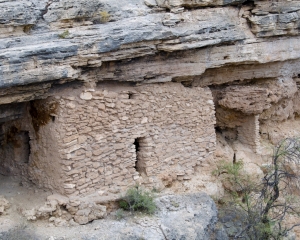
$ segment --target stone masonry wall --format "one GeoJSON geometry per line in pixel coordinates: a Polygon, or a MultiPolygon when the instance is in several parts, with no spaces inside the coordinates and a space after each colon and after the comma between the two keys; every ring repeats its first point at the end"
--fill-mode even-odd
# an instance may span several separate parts
{"type": "Polygon", "coordinates": [[[260,143],[259,124],[259,115],[249,115],[251,116],[247,116],[246,121],[241,125],[243,126],[238,127],[238,139],[239,141],[247,146],[249,146],[255,153],[259,153],[260,149],[260,143]]]}
{"type": "Polygon", "coordinates": [[[30,103],[29,119],[32,124],[32,131],[30,131],[30,135],[31,141],[30,140],[31,151],[29,163],[29,179],[40,187],[45,187],[49,189],[53,189],[60,192],[64,191],[63,185],[65,177],[64,173],[62,169],[60,152],[57,150],[62,148],[61,142],[59,138],[59,130],[55,119],[57,108],[57,99],[51,98],[44,100],[36,100],[30,103]]]}
{"type": "Polygon", "coordinates": [[[216,138],[214,129],[215,115],[211,93],[209,89],[197,88],[184,88],[180,83],[169,83],[165,84],[145,85],[139,87],[119,86],[100,86],[95,90],[78,90],[61,92],[54,97],[59,104],[55,123],[51,122],[51,132],[56,134],[56,141],[60,157],[54,160],[60,164],[63,171],[61,175],[63,190],[58,189],[62,194],[77,195],[94,192],[97,190],[108,191],[116,193],[136,183],[141,183],[149,186],[162,188],[167,186],[172,181],[177,180],[181,181],[190,179],[193,175],[195,166],[207,161],[215,150],[216,138]]]}

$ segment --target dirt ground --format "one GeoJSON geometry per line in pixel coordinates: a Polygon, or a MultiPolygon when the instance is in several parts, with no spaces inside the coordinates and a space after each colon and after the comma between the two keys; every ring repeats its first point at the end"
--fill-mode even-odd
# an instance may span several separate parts
{"type": "MultiPolygon", "coordinates": [[[[25,210],[29,210],[43,206],[46,201],[46,198],[55,193],[48,190],[40,189],[35,185],[26,182],[22,182],[16,178],[0,175],[0,197],[3,196],[10,204],[10,208],[6,210],[2,216],[0,213],[0,240],[58,240],[85,240],[116,239],[124,239],[122,235],[124,231],[130,234],[130,226],[140,225],[140,221],[144,221],[144,219],[135,219],[135,217],[129,217],[122,221],[117,220],[114,212],[108,214],[106,218],[102,220],[97,220],[85,225],[79,225],[74,222],[74,226],[64,226],[58,227],[48,220],[29,221],[23,216],[22,212],[25,210]],[[112,238],[117,231],[119,235],[112,238]]],[[[206,184],[212,180],[205,178],[201,177],[197,178],[187,186],[181,184],[177,186],[175,183],[172,188],[164,190],[163,195],[169,194],[189,192],[198,192],[202,191],[214,194],[219,190],[218,184],[206,184]]],[[[126,239],[131,239],[130,237],[126,239]]]]}
{"type": "MultiPolygon", "coordinates": [[[[132,237],[131,239],[133,226],[138,226],[145,225],[150,228],[154,228],[151,224],[153,219],[145,217],[127,216],[125,219],[117,220],[114,212],[110,213],[105,219],[97,220],[85,225],[79,225],[74,223],[74,226],[56,226],[48,220],[28,221],[22,214],[23,210],[29,210],[41,206],[45,203],[47,196],[52,195],[52,191],[37,188],[35,185],[27,183],[22,183],[21,181],[11,177],[5,177],[0,174],[0,195],[10,202],[10,207],[0,217],[0,240],[101,240],[136,239],[132,237]]],[[[295,230],[297,238],[295,239],[300,239],[300,230],[298,226],[295,230]]],[[[288,219],[292,223],[298,222],[298,219],[288,219]]],[[[138,232],[140,230],[136,228],[138,232]]]]}
{"type": "Polygon", "coordinates": [[[95,231],[99,230],[101,220],[95,221],[91,224],[68,227],[57,227],[48,221],[46,220],[39,220],[35,222],[27,221],[25,217],[22,215],[22,211],[26,209],[32,209],[38,206],[42,206],[46,200],[46,197],[52,194],[52,192],[40,189],[33,185],[27,184],[22,184],[20,180],[15,179],[11,177],[5,177],[0,174],[0,195],[6,197],[4,198],[10,202],[10,208],[6,210],[4,214],[0,216],[0,240],[45,240],[71,239],[74,240],[101,239],[101,236],[97,236],[95,231]]]}
{"type": "MultiPolygon", "coordinates": [[[[4,212],[6,213],[0,216],[0,240],[135,240],[142,239],[153,240],[164,239],[160,225],[160,219],[157,215],[152,216],[148,216],[144,214],[137,214],[132,215],[126,211],[121,219],[117,219],[116,212],[110,212],[105,219],[95,220],[89,224],[83,225],[74,224],[74,226],[56,226],[48,220],[29,221],[22,215],[22,211],[42,206],[46,202],[46,197],[53,194],[52,192],[39,189],[33,185],[25,184],[20,184],[20,181],[9,177],[0,176],[0,195],[10,202],[11,207],[4,212]]],[[[190,217],[190,214],[194,215],[191,208],[187,209],[183,208],[185,212],[186,216],[190,217]]],[[[208,212],[205,206],[203,211],[208,212]]],[[[200,203],[200,208],[203,208],[200,203]]],[[[183,205],[187,203],[182,202],[183,205]]]]}

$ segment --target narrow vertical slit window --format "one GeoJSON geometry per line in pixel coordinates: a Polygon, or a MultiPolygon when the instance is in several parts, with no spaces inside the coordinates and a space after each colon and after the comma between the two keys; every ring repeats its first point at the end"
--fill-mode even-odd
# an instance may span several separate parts
{"type": "Polygon", "coordinates": [[[144,138],[137,138],[134,140],[134,144],[136,153],[136,157],[134,167],[136,171],[140,174],[144,176],[147,175],[146,172],[146,167],[145,160],[146,160],[143,154],[143,144],[145,144],[145,142],[144,138]]]}
{"type": "Polygon", "coordinates": [[[25,132],[24,133],[24,141],[25,139],[24,145],[25,143],[24,152],[25,150],[24,159],[24,163],[29,163],[29,159],[31,152],[30,141],[29,132],[27,131],[25,132]]]}
{"type": "Polygon", "coordinates": [[[137,172],[139,172],[139,168],[138,167],[139,163],[138,154],[139,156],[140,144],[140,138],[136,138],[138,139],[135,139],[134,143],[136,154],[136,158],[134,167],[137,172]]]}

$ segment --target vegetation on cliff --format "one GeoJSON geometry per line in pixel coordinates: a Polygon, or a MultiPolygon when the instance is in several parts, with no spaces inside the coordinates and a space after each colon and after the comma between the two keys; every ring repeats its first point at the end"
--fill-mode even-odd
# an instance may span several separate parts
{"type": "Polygon", "coordinates": [[[300,139],[288,138],[283,140],[275,147],[271,162],[263,167],[264,176],[259,179],[254,179],[243,171],[243,162],[239,161],[228,163],[222,162],[214,172],[217,176],[222,174],[224,185],[230,186],[227,190],[231,199],[227,203],[235,208],[244,215],[243,222],[243,227],[241,231],[235,235],[235,239],[243,238],[259,240],[276,239],[281,239],[286,236],[293,228],[300,225],[300,223],[292,224],[286,224],[286,217],[290,214],[299,216],[300,212],[298,201],[297,191],[299,191],[298,181],[300,176],[299,172],[300,154],[300,139]]]}
{"type": "Polygon", "coordinates": [[[154,202],[154,198],[151,192],[143,190],[140,186],[134,186],[136,187],[129,188],[126,193],[125,195],[119,203],[121,209],[128,210],[132,212],[139,211],[149,214],[153,214],[155,211],[156,207],[154,202]]]}

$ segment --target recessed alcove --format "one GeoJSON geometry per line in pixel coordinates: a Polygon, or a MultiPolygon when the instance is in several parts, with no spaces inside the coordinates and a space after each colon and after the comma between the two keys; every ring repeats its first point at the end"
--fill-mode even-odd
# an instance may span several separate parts
{"type": "Polygon", "coordinates": [[[16,178],[24,180],[28,178],[28,166],[31,152],[30,141],[29,127],[28,120],[26,116],[27,103],[21,103],[17,104],[2,105],[0,108],[0,169],[0,174],[6,176],[12,176],[16,178]]]}

